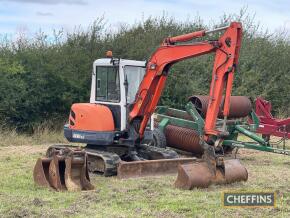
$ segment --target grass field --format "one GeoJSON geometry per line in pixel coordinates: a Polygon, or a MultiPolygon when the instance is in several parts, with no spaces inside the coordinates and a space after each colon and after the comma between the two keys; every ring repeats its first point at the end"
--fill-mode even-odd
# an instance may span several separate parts
{"type": "Polygon", "coordinates": [[[119,180],[114,177],[106,178],[91,174],[91,179],[96,188],[94,191],[72,193],[66,192],[55,192],[36,187],[33,182],[32,172],[36,159],[44,154],[47,147],[43,142],[64,142],[60,134],[45,134],[32,137],[20,136],[14,133],[14,137],[8,139],[8,135],[2,134],[0,145],[0,170],[1,174],[0,185],[0,217],[65,217],[69,216],[78,217],[242,217],[290,217],[290,158],[286,156],[246,150],[240,150],[238,156],[249,171],[249,181],[245,182],[219,186],[214,186],[201,190],[183,191],[173,188],[174,176],[158,177],[137,179],[119,180]],[[247,209],[243,208],[235,209],[226,209],[221,206],[221,193],[226,190],[259,191],[268,190],[277,192],[278,196],[277,208],[271,208],[247,209]]]}

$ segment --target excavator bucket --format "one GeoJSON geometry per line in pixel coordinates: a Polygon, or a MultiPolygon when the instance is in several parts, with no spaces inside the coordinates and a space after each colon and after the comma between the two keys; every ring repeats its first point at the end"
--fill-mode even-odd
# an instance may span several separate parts
{"type": "Polygon", "coordinates": [[[94,189],[94,187],[90,182],[88,174],[87,165],[87,156],[85,152],[86,151],[79,151],[77,152],[71,152],[65,160],[66,169],[65,170],[65,184],[68,190],[71,191],[90,190],[94,189]]]}
{"type": "Polygon", "coordinates": [[[181,164],[190,163],[196,161],[196,158],[179,158],[175,159],[169,159],[151,160],[139,161],[127,162],[121,161],[118,166],[117,171],[117,175],[119,179],[135,178],[149,176],[154,176],[172,174],[177,173],[178,165],[181,164]]]}
{"type": "Polygon", "coordinates": [[[238,159],[234,159],[230,160],[225,160],[222,166],[218,166],[213,169],[211,165],[210,165],[205,161],[196,162],[188,164],[179,165],[177,178],[174,185],[178,188],[183,189],[190,190],[194,188],[206,188],[213,184],[221,184],[237,182],[242,181],[247,181],[248,177],[248,173],[245,167],[240,163],[238,159]]]}
{"type": "Polygon", "coordinates": [[[52,187],[58,191],[62,191],[67,190],[65,182],[65,171],[66,169],[65,160],[64,156],[54,154],[51,162],[49,168],[49,182],[52,187]]]}
{"type": "Polygon", "coordinates": [[[50,188],[51,187],[49,181],[49,167],[52,160],[52,158],[38,158],[38,159],[35,165],[33,173],[34,181],[38,186],[50,188]]]}
{"type": "Polygon", "coordinates": [[[85,151],[75,150],[66,148],[59,150],[55,150],[51,152],[49,157],[45,158],[40,158],[38,159],[34,168],[34,180],[37,185],[44,187],[49,187],[54,189],[58,191],[63,191],[65,190],[72,191],[91,190],[95,188],[90,182],[87,165],[87,155],[85,151]]]}

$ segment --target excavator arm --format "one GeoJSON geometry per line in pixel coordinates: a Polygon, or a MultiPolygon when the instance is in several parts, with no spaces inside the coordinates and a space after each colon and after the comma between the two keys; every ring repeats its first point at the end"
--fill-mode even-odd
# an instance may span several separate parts
{"type": "Polygon", "coordinates": [[[233,79],[233,75],[238,62],[239,53],[242,35],[242,27],[240,23],[236,22],[232,22],[229,26],[220,28],[210,31],[204,30],[165,39],[161,46],[155,51],[148,62],[145,76],[139,87],[132,110],[129,115],[129,119],[130,125],[133,125],[140,138],[142,138],[147,124],[150,117],[154,111],[160,98],[162,91],[163,91],[169,70],[172,65],[180,61],[191,58],[211,53],[215,53],[215,57],[212,75],[212,79],[210,89],[210,99],[205,122],[205,140],[208,136],[215,135],[219,135],[220,132],[215,129],[216,121],[224,92],[225,90],[225,96],[223,112],[226,121],[229,111],[229,103],[232,89],[233,79]],[[177,43],[186,42],[218,31],[225,31],[221,37],[217,40],[209,41],[204,41],[187,44],[175,44],[177,43]]]}
{"type": "Polygon", "coordinates": [[[202,160],[187,164],[180,164],[178,167],[178,175],[175,183],[175,187],[186,189],[191,189],[195,187],[207,187],[213,183],[217,184],[241,181],[246,181],[248,177],[247,169],[237,159],[229,160],[224,160],[224,157],[222,145],[224,137],[228,135],[226,128],[226,122],[229,114],[230,98],[232,89],[234,74],[238,61],[240,46],[241,46],[242,30],[241,24],[237,22],[232,22],[229,26],[210,31],[204,30],[170,38],[165,39],[163,43],[155,52],[150,59],[147,65],[147,71],[136,95],[135,103],[129,115],[129,122],[132,128],[135,132],[136,142],[142,138],[147,124],[150,117],[154,111],[165,85],[166,80],[170,67],[174,64],[182,60],[199,56],[210,53],[215,53],[215,57],[212,74],[212,78],[210,88],[209,101],[204,126],[202,138],[200,142],[204,150],[202,160]],[[182,42],[186,42],[196,38],[202,37],[212,32],[219,31],[225,31],[218,40],[197,42],[186,44],[179,44],[182,42]],[[216,125],[219,109],[223,104],[223,110],[224,124],[222,129],[217,130],[216,125]]]}

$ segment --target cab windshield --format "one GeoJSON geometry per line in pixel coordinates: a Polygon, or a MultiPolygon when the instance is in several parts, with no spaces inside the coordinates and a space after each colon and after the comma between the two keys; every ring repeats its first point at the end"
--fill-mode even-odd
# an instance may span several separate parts
{"type": "Polygon", "coordinates": [[[125,80],[126,80],[128,85],[127,90],[127,102],[128,104],[132,104],[134,102],[136,94],[138,90],[140,84],[143,79],[145,72],[145,67],[135,66],[125,66],[124,68],[125,76],[125,80]]]}
{"type": "Polygon", "coordinates": [[[97,66],[96,69],[96,100],[98,101],[119,102],[120,100],[120,88],[119,75],[118,66],[97,66]]]}

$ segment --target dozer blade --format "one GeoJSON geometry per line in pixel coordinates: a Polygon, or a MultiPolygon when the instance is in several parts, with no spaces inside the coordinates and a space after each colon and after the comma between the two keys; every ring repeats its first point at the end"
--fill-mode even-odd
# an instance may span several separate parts
{"type": "Polygon", "coordinates": [[[44,187],[51,188],[49,181],[49,167],[52,160],[52,158],[38,158],[38,159],[35,165],[33,173],[34,181],[38,186],[44,187]]]}
{"type": "Polygon", "coordinates": [[[207,162],[203,161],[187,164],[179,165],[178,171],[178,175],[174,185],[178,188],[183,189],[190,190],[194,188],[206,188],[212,184],[220,184],[237,182],[242,181],[247,181],[248,177],[248,173],[245,167],[240,163],[238,159],[231,160],[224,160],[224,167],[218,167],[214,170],[209,166],[207,162]]]}
{"type": "Polygon", "coordinates": [[[190,163],[196,161],[196,158],[181,158],[177,159],[169,159],[151,160],[141,161],[127,162],[121,161],[118,166],[117,173],[118,178],[123,179],[131,178],[135,178],[149,176],[156,176],[161,175],[172,174],[177,173],[178,165],[181,164],[190,163]]]}

